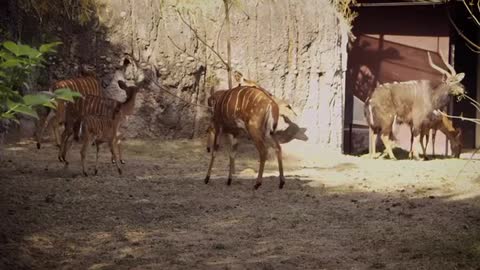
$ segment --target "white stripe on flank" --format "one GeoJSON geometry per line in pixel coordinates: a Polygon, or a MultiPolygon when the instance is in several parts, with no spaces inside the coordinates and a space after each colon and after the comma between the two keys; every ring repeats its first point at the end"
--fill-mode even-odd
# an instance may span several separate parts
{"type": "Polygon", "coordinates": [[[397,114],[396,116],[395,114],[394,119],[392,126],[392,133],[395,133],[395,129],[397,121],[397,114]]]}
{"type": "MultiPolygon", "coordinates": [[[[235,93],[239,93],[235,91],[235,92],[232,91],[231,95],[229,97],[227,104],[227,114],[230,116],[234,115],[235,112],[229,114],[228,109],[229,109],[230,101],[234,95],[235,93]]],[[[233,109],[235,109],[234,107],[233,109]]]]}
{"type": "Polygon", "coordinates": [[[82,135],[83,125],[84,121],[82,120],[80,124],[79,132],[78,136],[80,139],[82,135]]]}
{"type": "Polygon", "coordinates": [[[269,136],[271,131],[273,131],[273,122],[271,109],[271,104],[269,103],[266,109],[265,117],[264,122],[264,128],[265,128],[264,132],[265,132],[264,136],[267,137],[269,136]]]}
{"type": "Polygon", "coordinates": [[[241,89],[239,90],[235,101],[234,114],[233,113],[234,117],[235,118],[236,118],[236,114],[239,100],[241,92],[246,88],[241,89]]]}
{"type": "Polygon", "coordinates": [[[255,103],[258,97],[262,94],[264,93],[260,91],[258,94],[257,92],[257,94],[253,100],[253,104],[257,104],[255,103]]]}
{"type": "MultiPolygon", "coordinates": [[[[248,105],[248,99],[250,94],[251,96],[252,91],[248,91],[245,95],[242,101],[241,110],[244,111],[244,107],[247,103],[248,105]]],[[[247,90],[250,90],[250,88],[247,88],[247,90]]]]}

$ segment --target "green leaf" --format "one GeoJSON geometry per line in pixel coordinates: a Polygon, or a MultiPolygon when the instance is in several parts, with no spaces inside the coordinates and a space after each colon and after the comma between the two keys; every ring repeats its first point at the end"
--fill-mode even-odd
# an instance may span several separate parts
{"type": "Polygon", "coordinates": [[[7,60],[11,59],[15,59],[15,56],[10,53],[9,51],[1,50],[0,51],[0,59],[4,59],[7,60]]]}
{"type": "Polygon", "coordinates": [[[11,113],[3,113],[1,114],[0,115],[0,119],[8,119],[13,121],[17,123],[19,123],[19,121],[15,118],[15,114],[11,113]]]}
{"type": "Polygon", "coordinates": [[[10,59],[4,62],[0,63],[0,68],[9,68],[14,67],[21,66],[21,65],[23,61],[22,61],[18,59],[10,59]]]}
{"type": "Polygon", "coordinates": [[[57,108],[58,103],[54,100],[50,100],[49,102],[42,104],[43,106],[51,108],[56,110],[57,108]]]}
{"type": "Polygon", "coordinates": [[[27,45],[24,45],[20,44],[19,46],[18,44],[19,51],[19,55],[22,56],[26,56],[32,59],[37,58],[42,54],[37,50],[27,45]]]}
{"type": "Polygon", "coordinates": [[[74,101],[74,98],[81,97],[83,96],[78,92],[74,91],[72,91],[68,88],[61,88],[56,90],[55,89],[54,95],[55,93],[55,97],[58,99],[64,100],[72,102],[74,101]]]}
{"type": "Polygon", "coordinates": [[[44,44],[40,46],[39,50],[41,53],[56,52],[55,46],[56,47],[61,44],[63,43],[61,42],[53,42],[51,43],[44,44]]]}
{"type": "Polygon", "coordinates": [[[20,103],[15,102],[10,99],[7,99],[6,105],[7,103],[7,108],[10,110],[19,104],[20,103]]]}
{"type": "Polygon", "coordinates": [[[23,102],[24,100],[25,105],[30,106],[42,105],[47,103],[50,102],[51,98],[46,95],[42,94],[28,94],[23,97],[23,102]]]}
{"type": "Polygon", "coordinates": [[[17,56],[21,55],[20,54],[20,51],[19,46],[15,43],[11,41],[6,41],[3,43],[3,47],[4,47],[11,52],[17,56]]]}
{"type": "Polygon", "coordinates": [[[24,104],[20,104],[20,102],[17,107],[12,108],[12,111],[34,117],[34,118],[38,119],[38,115],[36,111],[31,107],[28,106],[24,104]]]}

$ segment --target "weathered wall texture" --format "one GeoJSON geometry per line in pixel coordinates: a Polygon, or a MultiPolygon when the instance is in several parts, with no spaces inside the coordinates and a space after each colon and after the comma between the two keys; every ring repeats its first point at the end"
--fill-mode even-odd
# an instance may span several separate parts
{"type": "MultiPolygon", "coordinates": [[[[282,97],[290,102],[299,114],[301,125],[308,128],[307,134],[312,142],[341,151],[347,37],[345,29],[341,27],[341,22],[329,0],[304,0],[250,1],[244,0],[240,6],[234,6],[231,11],[232,60],[234,69],[239,70],[247,78],[255,81],[278,97],[282,97]]],[[[99,0],[98,22],[82,30],[64,26],[56,29],[67,33],[68,38],[64,38],[64,54],[68,53],[73,61],[95,64],[105,83],[111,82],[114,68],[123,52],[131,54],[140,62],[149,64],[155,71],[159,83],[167,87],[176,95],[191,102],[205,105],[211,86],[221,90],[227,87],[226,71],[219,59],[196,38],[194,34],[180,18],[179,13],[196,30],[199,36],[216,49],[226,58],[226,44],[223,0],[190,1],[160,0],[99,0]]],[[[203,108],[191,106],[153,86],[140,94],[134,115],[128,119],[127,136],[134,136],[164,138],[189,138],[204,133],[204,125],[210,113],[203,108]]],[[[69,63],[68,59],[64,59],[62,63],[69,63]]]]}

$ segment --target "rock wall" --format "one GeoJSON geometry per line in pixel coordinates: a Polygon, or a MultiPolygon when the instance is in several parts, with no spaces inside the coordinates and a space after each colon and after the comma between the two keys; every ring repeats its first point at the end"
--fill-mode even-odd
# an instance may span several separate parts
{"type": "MultiPolygon", "coordinates": [[[[112,79],[115,67],[124,52],[130,54],[137,60],[152,69],[157,81],[181,99],[176,98],[152,84],[138,97],[135,115],[130,117],[126,126],[128,137],[189,138],[203,134],[209,113],[205,108],[193,106],[183,101],[205,105],[211,89],[227,89],[227,72],[220,59],[197,39],[197,35],[226,59],[226,41],[223,0],[194,1],[190,0],[98,0],[97,21],[82,28],[71,28],[67,25],[59,26],[53,30],[69,34],[63,36],[64,45],[63,53],[70,55],[61,62],[73,61],[94,64],[107,85],[112,79]],[[195,30],[196,34],[188,27],[187,23],[195,30]]],[[[290,101],[299,116],[300,124],[308,128],[309,141],[341,151],[343,139],[343,115],[347,30],[342,25],[342,20],[328,0],[282,0],[272,1],[236,1],[231,10],[232,67],[243,73],[246,78],[255,81],[275,95],[290,101]]]]}

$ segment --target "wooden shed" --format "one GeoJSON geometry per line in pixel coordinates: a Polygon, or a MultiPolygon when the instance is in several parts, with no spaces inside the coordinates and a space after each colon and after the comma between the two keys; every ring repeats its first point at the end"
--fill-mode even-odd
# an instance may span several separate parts
{"type": "MultiPolygon", "coordinates": [[[[445,4],[440,1],[358,1],[355,8],[359,16],[354,20],[353,33],[357,38],[350,46],[347,66],[344,128],[344,153],[363,153],[368,151],[368,130],[363,113],[364,102],[368,95],[378,84],[423,79],[441,79],[441,75],[428,65],[427,51],[431,53],[436,64],[443,65],[439,55],[440,51],[455,68],[457,72],[463,72],[467,74],[463,82],[469,95],[473,98],[477,97],[480,88],[477,83],[478,61],[478,54],[469,49],[450,22],[449,15],[457,26],[469,37],[477,42],[479,36],[478,27],[472,23],[471,18],[461,2],[445,4]]],[[[454,125],[463,128],[463,142],[466,148],[480,147],[479,133],[474,124],[455,120],[454,125]]],[[[476,117],[476,110],[466,102],[457,102],[452,100],[448,110],[450,114],[476,117]]],[[[397,140],[397,146],[408,150],[410,142],[410,132],[407,126],[401,126],[396,129],[394,136],[397,140]]],[[[444,134],[438,131],[435,146],[436,153],[440,154],[449,152],[448,143],[444,134]]],[[[431,153],[431,142],[426,153],[431,153]]]]}

